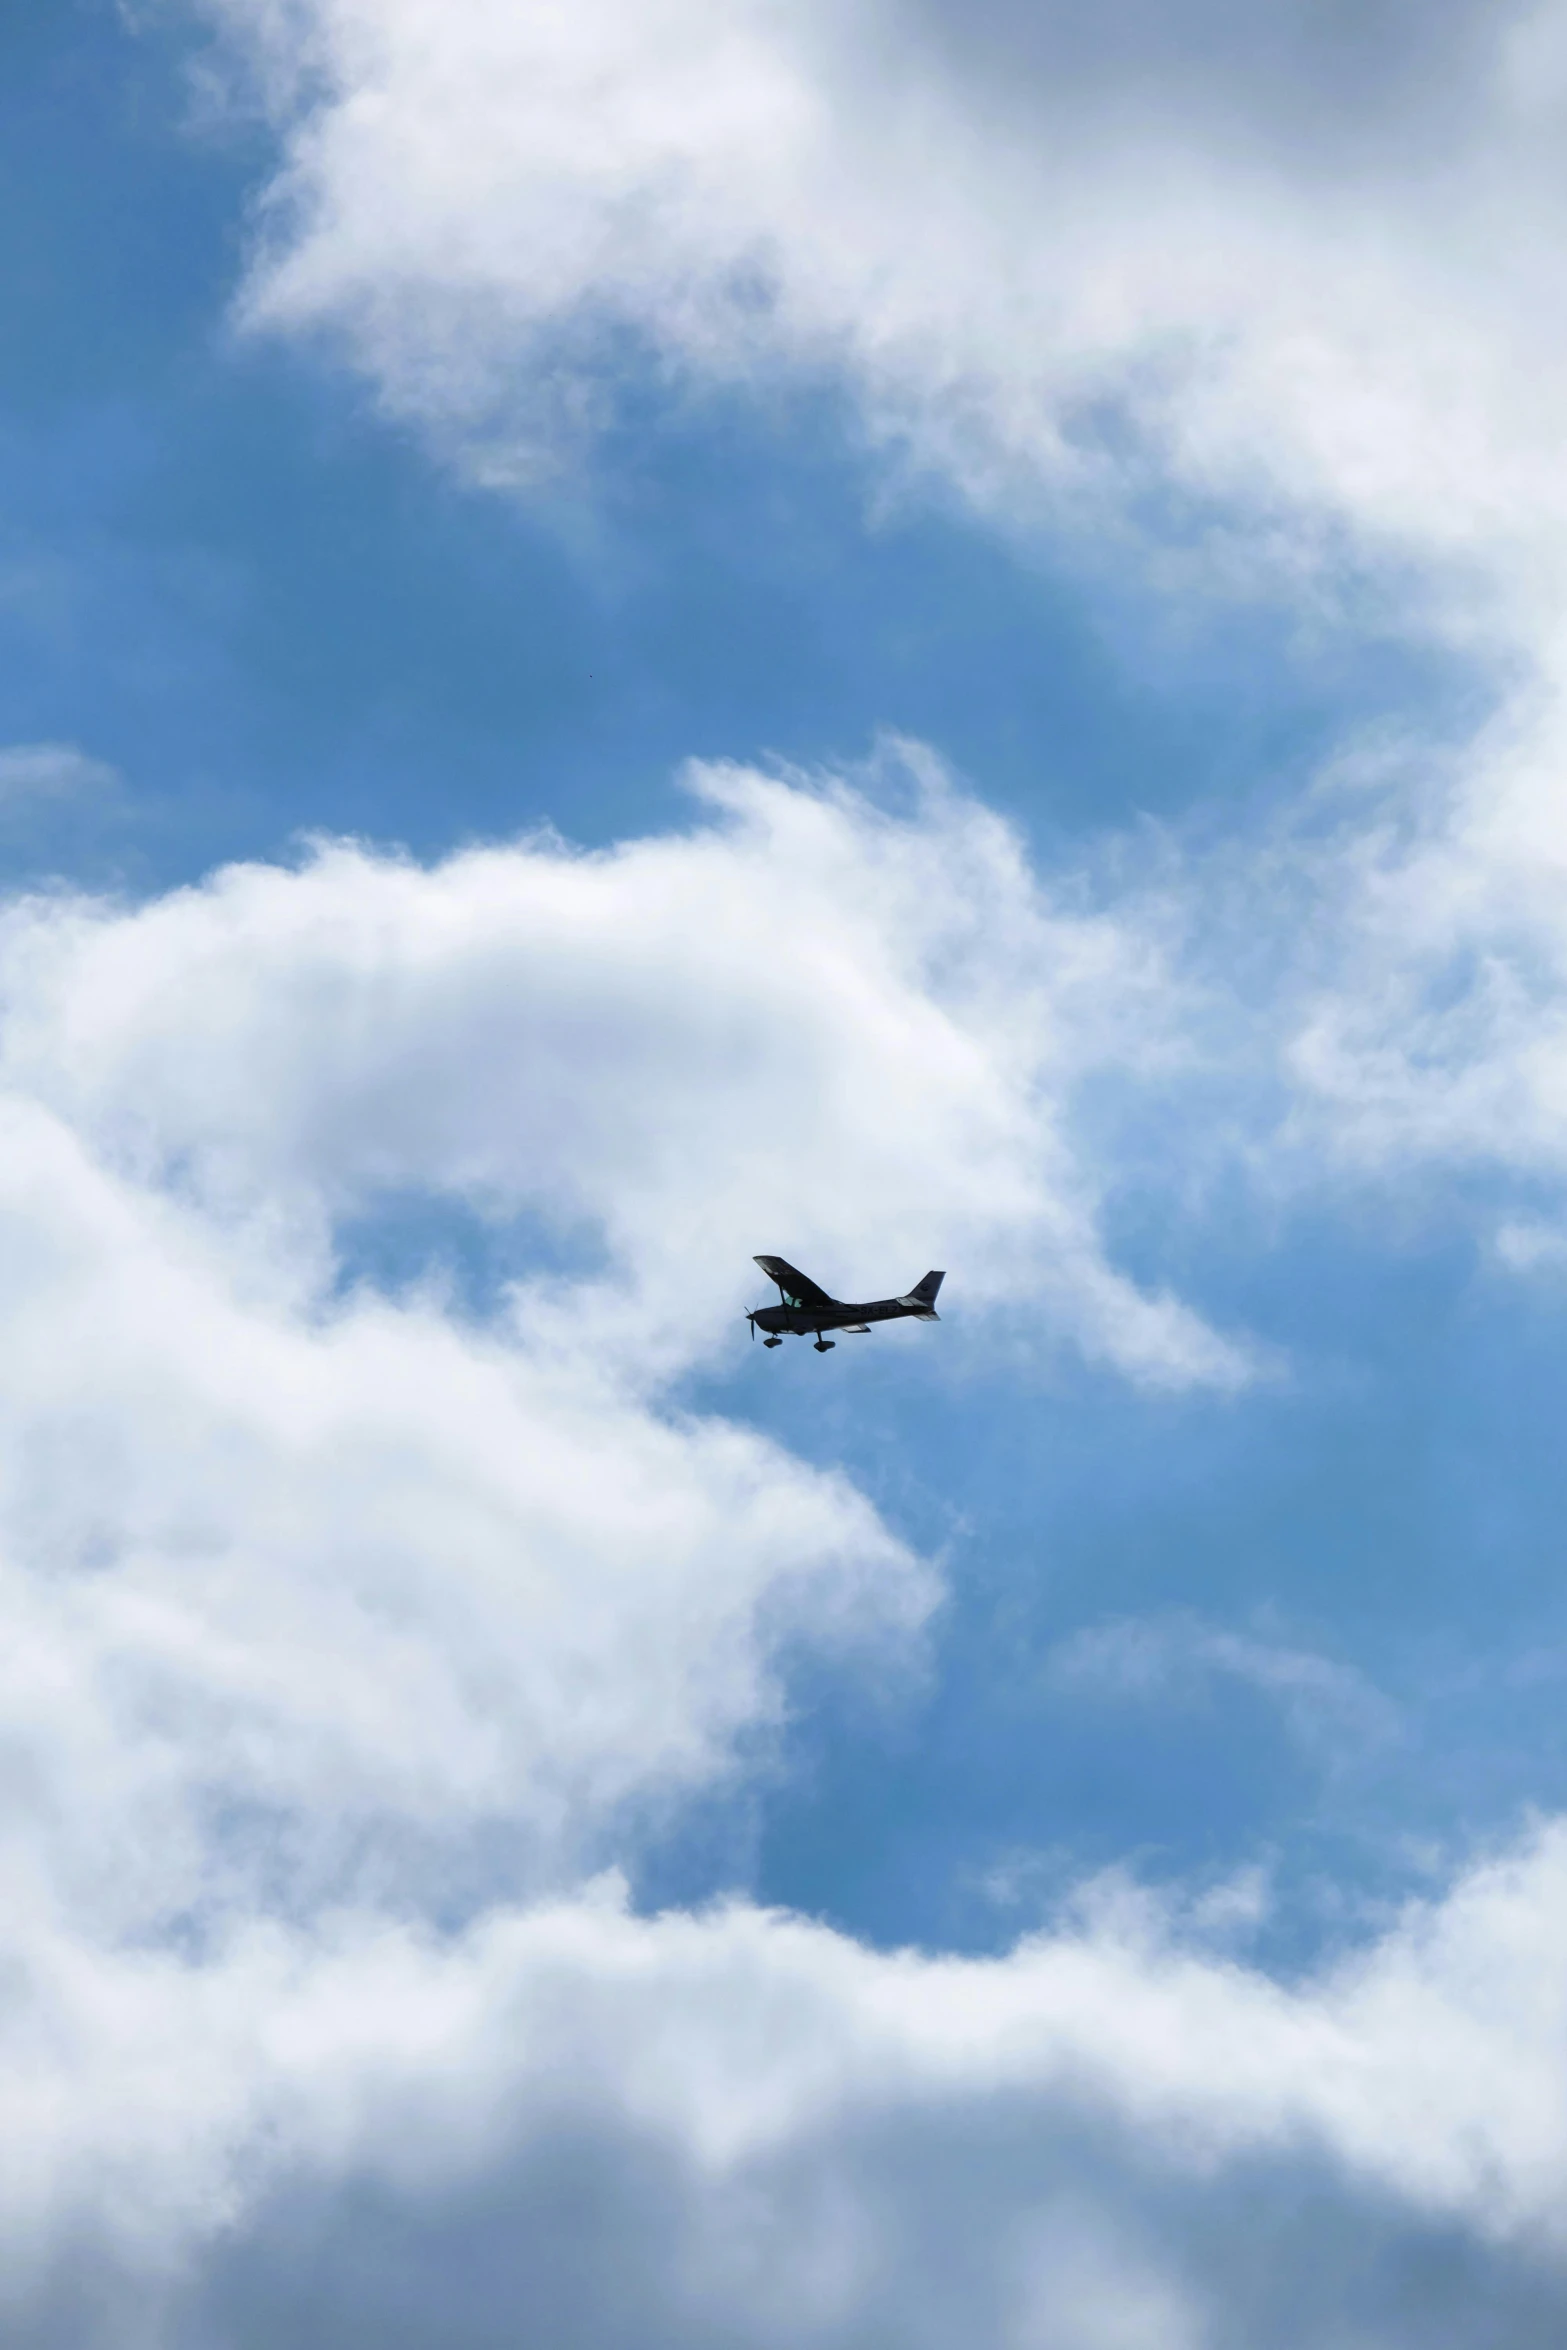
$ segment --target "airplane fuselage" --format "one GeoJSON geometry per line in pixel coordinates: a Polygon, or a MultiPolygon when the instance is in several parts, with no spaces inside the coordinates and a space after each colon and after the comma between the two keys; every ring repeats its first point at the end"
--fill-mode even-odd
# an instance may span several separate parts
{"type": "Polygon", "coordinates": [[[759,1255],[755,1261],[780,1290],[780,1304],[752,1310],[747,1316],[753,1328],[761,1327],[768,1345],[776,1348],[785,1334],[814,1335],[818,1352],[830,1351],[833,1341],[823,1336],[826,1331],[866,1332],[873,1323],[904,1318],[936,1321],[935,1301],[945,1274],[931,1270],[904,1296],[857,1302],[834,1299],[786,1260],[770,1255],[759,1255]]]}
{"type": "Polygon", "coordinates": [[[754,1310],[755,1325],[769,1334],[816,1334],[823,1330],[860,1328],[875,1322],[901,1318],[937,1319],[929,1310],[911,1306],[896,1298],[862,1303],[833,1302],[826,1305],[805,1308],[781,1304],[754,1310]]]}

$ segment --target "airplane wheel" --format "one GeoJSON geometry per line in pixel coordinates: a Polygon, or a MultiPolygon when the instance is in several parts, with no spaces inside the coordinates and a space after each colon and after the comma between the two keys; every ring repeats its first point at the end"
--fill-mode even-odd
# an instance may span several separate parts
{"type": "Polygon", "coordinates": [[[815,1351],[830,1351],[835,1344],[835,1342],[819,1338],[815,1345],[815,1351]]]}
{"type": "Polygon", "coordinates": [[[774,1335],[765,1339],[764,1344],[766,1347],[771,1348],[779,1346],[782,1342],[781,1337],[774,1335]]]}

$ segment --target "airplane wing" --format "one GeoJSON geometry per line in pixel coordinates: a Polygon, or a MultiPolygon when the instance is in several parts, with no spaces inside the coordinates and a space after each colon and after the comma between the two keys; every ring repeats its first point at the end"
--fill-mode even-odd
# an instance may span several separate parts
{"type": "Polygon", "coordinates": [[[775,1256],[757,1255],[754,1259],[768,1277],[778,1285],[785,1301],[807,1309],[832,1307],[836,1302],[822,1289],[785,1260],[775,1256]]]}

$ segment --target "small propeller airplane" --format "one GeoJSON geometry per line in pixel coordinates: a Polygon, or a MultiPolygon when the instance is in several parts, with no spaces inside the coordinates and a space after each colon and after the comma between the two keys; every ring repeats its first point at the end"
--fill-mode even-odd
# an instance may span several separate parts
{"type": "Polygon", "coordinates": [[[836,1342],[822,1334],[828,1329],[852,1334],[866,1334],[873,1322],[912,1317],[933,1322],[939,1319],[934,1302],[945,1276],[943,1271],[928,1271],[907,1295],[862,1303],[845,1303],[834,1299],[785,1260],[772,1255],[758,1255],[754,1260],[779,1288],[782,1304],[749,1311],[747,1315],[753,1339],[758,1325],[767,1335],[764,1342],[769,1348],[779,1346],[785,1333],[807,1335],[815,1331],[815,1351],[830,1351],[836,1342]]]}

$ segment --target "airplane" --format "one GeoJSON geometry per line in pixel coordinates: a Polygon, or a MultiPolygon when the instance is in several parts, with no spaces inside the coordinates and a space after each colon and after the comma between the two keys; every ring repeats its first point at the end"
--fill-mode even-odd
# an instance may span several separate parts
{"type": "Polygon", "coordinates": [[[866,1334],[873,1322],[910,1317],[936,1322],[935,1299],[945,1277],[942,1271],[928,1271],[907,1295],[864,1303],[838,1302],[784,1259],[762,1254],[753,1259],[780,1290],[782,1304],[748,1311],[753,1340],[758,1325],[768,1334],[763,1342],[770,1348],[781,1344],[784,1332],[805,1335],[815,1330],[815,1351],[830,1351],[836,1342],[822,1335],[828,1328],[852,1334],[866,1334]]]}

